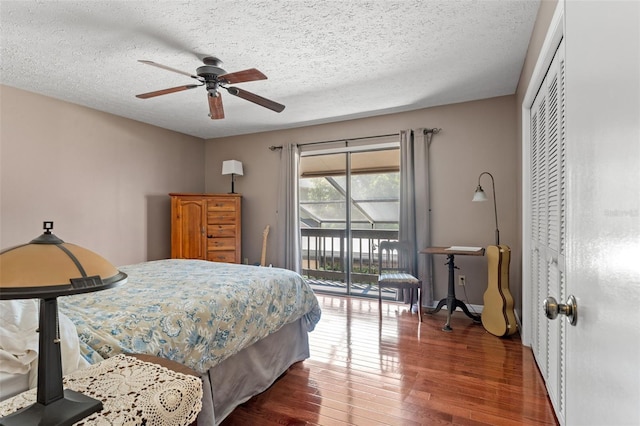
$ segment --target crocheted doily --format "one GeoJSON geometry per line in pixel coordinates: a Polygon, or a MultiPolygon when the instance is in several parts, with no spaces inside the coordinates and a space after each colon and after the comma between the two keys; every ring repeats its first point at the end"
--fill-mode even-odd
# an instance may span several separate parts
{"type": "MultiPolygon", "coordinates": [[[[74,424],[78,426],[84,425],[163,426],[189,425],[195,420],[202,407],[202,383],[200,378],[176,372],[152,363],[144,362],[126,355],[118,355],[85,369],[75,371],[64,377],[64,389],[71,389],[85,395],[102,401],[104,407],[101,411],[94,413],[74,424]]],[[[37,398],[37,389],[32,389],[0,403],[0,416],[5,416],[34,403],[37,398]]]]}

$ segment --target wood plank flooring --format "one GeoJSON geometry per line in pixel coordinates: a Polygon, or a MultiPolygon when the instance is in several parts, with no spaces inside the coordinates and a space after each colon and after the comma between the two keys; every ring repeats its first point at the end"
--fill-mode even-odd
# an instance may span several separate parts
{"type": "Polygon", "coordinates": [[[377,300],[371,300],[318,294],[323,313],[321,321],[310,335],[310,358],[293,366],[266,391],[240,406],[221,425],[526,425],[557,425],[556,420],[541,377],[529,348],[523,347],[517,334],[507,338],[499,338],[487,333],[481,325],[475,324],[461,312],[454,313],[451,324],[454,332],[446,333],[441,330],[447,315],[442,311],[434,315],[424,315],[423,323],[418,325],[417,316],[408,313],[406,305],[384,302],[381,322],[377,300]]]}

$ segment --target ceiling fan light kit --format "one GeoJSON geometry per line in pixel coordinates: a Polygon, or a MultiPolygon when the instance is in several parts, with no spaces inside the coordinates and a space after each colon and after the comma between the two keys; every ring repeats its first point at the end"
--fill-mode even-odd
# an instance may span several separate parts
{"type": "Polygon", "coordinates": [[[209,107],[209,115],[211,119],[224,119],[224,110],[219,89],[223,88],[230,94],[279,113],[284,110],[285,106],[276,102],[239,88],[231,87],[226,85],[268,79],[265,75],[257,69],[253,68],[232,73],[228,73],[222,67],[222,60],[212,56],[203,58],[204,65],[196,68],[196,75],[148,60],[139,60],[139,62],[188,76],[199,81],[201,84],[190,84],[136,95],[140,100],[191,89],[202,86],[206,87],[209,107]]]}

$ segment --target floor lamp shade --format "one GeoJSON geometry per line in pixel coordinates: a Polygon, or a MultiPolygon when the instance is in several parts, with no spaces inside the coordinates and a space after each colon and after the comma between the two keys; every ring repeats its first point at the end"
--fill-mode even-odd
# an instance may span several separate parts
{"type": "Polygon", "coordinates": [[[53,222],[44,222],[45,232],[39,237],[26,244],[0,251],[0,300],[19,299],[40,299],[37,402],[14,413],[0,419],[0,425],[70,425],[93,413],[102,409],[102,402],[70,390],[63,390],[62,378],[61,351],[59,341],[57,317],[57,297],[62,296],[104,290],[126,283],[127,275],[119,271],[105,259],[93,252],[73,244],[66,243],[51,233],[53,222]]]}

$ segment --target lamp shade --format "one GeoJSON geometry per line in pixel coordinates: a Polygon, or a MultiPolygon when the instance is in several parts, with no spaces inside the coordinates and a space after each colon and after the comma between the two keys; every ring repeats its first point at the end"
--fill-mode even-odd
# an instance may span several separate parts
{"type": "Polygon", "coordinates": [[[488,198],[487,198],[486,194],[482,188],[483,187],[478,186],[474,194],[472,201],[474,202],[478,202],[487,201],[488,198]]]}
{"type": "Polygon", "coordinates": [[[223,161],[222,172],[223,175],[233,174],[243,176],[243,166],[241,161],[235,160],[227,160],[223,161]]]}
{"type": "Polygon", "coordinates": [[[39,237],[26,244],[5,250],[0,253],[0,299],[43,298],[97,291],[109,288],[126,282],[127,275],[119,271],[104,258],[89,250],[73,244],[66,243],[54,235],[47,226],[52,226],[52,222],[45,222],[45,233],[39,237]]]}

